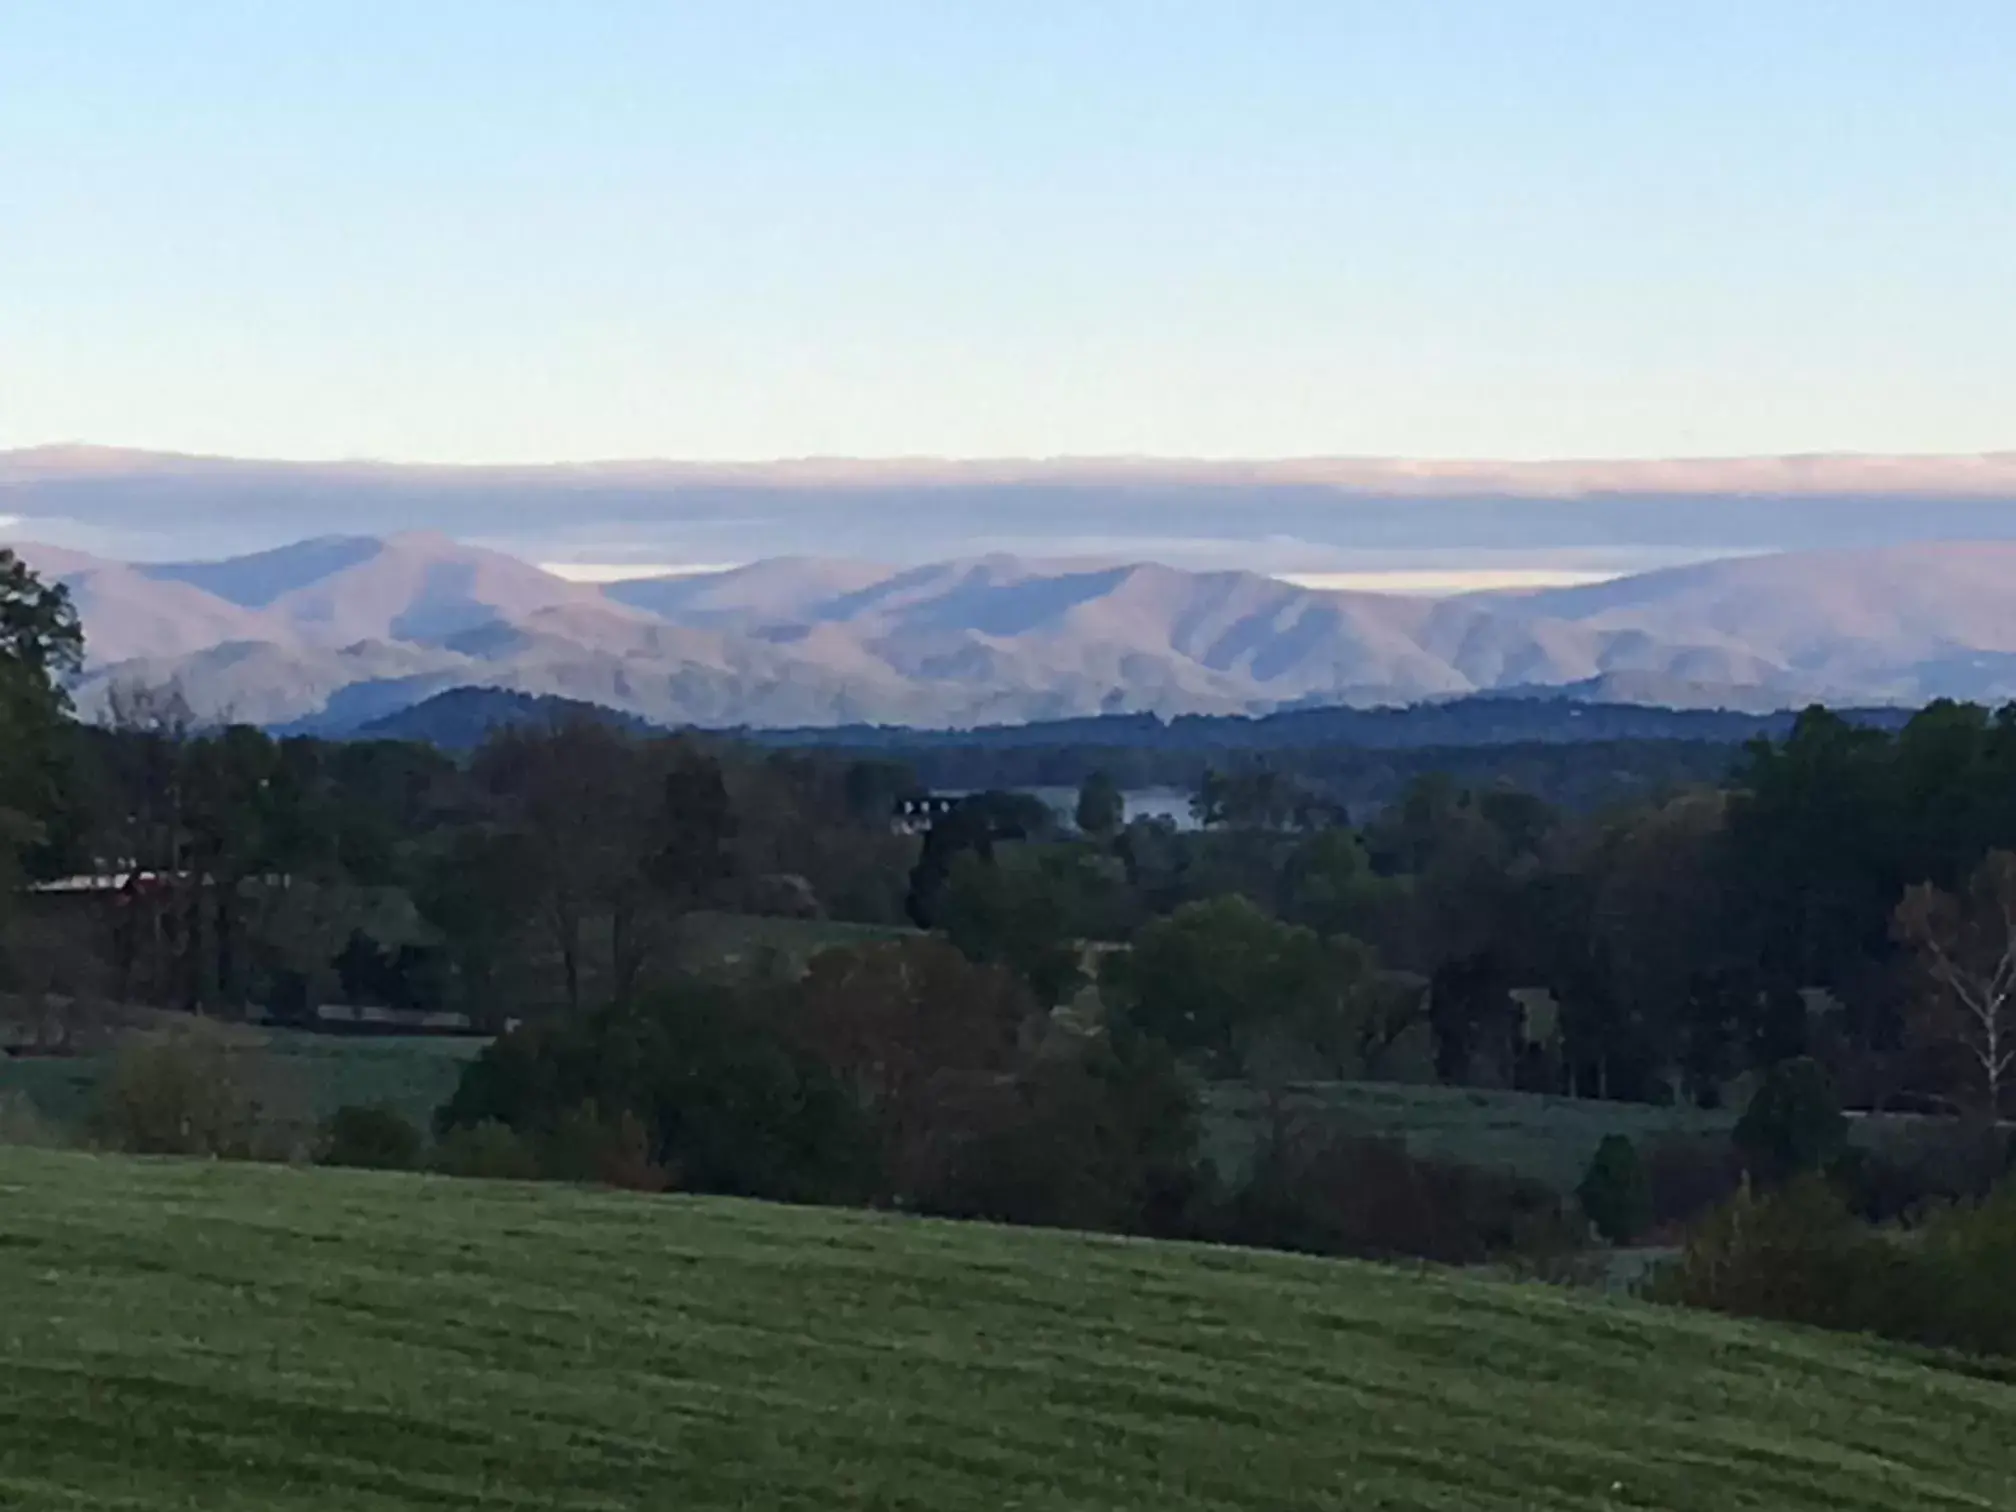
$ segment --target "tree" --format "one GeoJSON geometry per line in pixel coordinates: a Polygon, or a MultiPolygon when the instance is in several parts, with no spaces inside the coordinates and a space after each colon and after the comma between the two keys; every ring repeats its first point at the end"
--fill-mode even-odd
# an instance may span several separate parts
{"type": "Polygon", "coordinates": [[[51,824],[66,806],[71,780],[70,749],[64,735],[71,706],[64,679],[82,666],[83,636],[76,612],[63,585],[46,583],[10,549],[0,548],[0,848],[9,867],[18,856],[46,846],[51,824]]]}
{"type": "Polygon", "coordinates": [[[1107,771],[1100,769],[1089,774],[1080,786],[1075,813],[1076,827],[1087,836],[1108,841],[1120,831],[1125,819],[1125,801],[1119,785],[1107,771]]]}
{"type": "Polygon", "coordinates": [[[526,841],[526,855],[541,898],[540,912],[560,965],[565,1002],[574,1010],[582,1007],[594,965],[606,964],[605,995],[618,998],[633,991],[656,940],[650,927],[673,891],[683,899],[696,895],[718,863],[728,829],[717,775],[664,743],[649,745],[601,721],[576,720],[552,729],[503,731],[477,754],[478,779],[504,804],[505,816],[526,841]],[[600,934],[607,948],[594,950],[591,934],[600,934]]]}
{"type": "Polygon", "coordinates": [[[1895,934],[1917,952],[1925,986],[1914,1002],[1913,1026],[1925,1043],[1954,1051],[1965,1068],[1961,1095],[1993,1119],[2001,1114],[2016,1065],[2016,853],[1998,849],[1983,859],[1957,897],[1924,882],[1907,890],[1894,915],[1895,934]]]}
{"type": "Polygon", "coordinates": [[[1388,886],[1374,874],[1363,842],[1354,831],[1340,826],[1321,829],[1300,843],[1288,857],[1283,869],[1284,917],[1324,935],[1346,934],[1361,935],[1390,894],[1388,886]]]}
{"type": "Polygon", "coordinates": [[[616,1130],[628,1115],[645,1133],[644,1158],[674,1185],[688,1190],[799,1201],[851,1201],[867,1195],[875,1185],[872,1148],[859,1111],[833,1076],[777,1033],[752,1006],[718,990],[687,982],[661,995],[602,1006],[516,1029],[493,1042],[469,1066],[436,1121],[445,1149],[487,1127],[511,1129],[528,1147],[567,1167],[583,1123],[616,1130]]]}
{"type": "Polygon", "coordinates": [[[1340,818],[1334,805],[1324,802],[1283,772],[1262,768],[1229,772],[1208,769],[1191,801],[1191,812],[1201,826],[1272,830],[1317,828],[1340,818]]]}
{"type": "Polygon", "coordinates": [[[413,900],[428,923],[441,932],[448,953],[453,989],[462,1010],[481,1023],[495,1025],[514,1008],[526,1006],[525,962],[528,931],[541,902],[526,837],[514,831],[464,825],[426,856],[419,870],[413,900]]]}
{"type": "Polygon", "coordinates": [[[116,681],[107,692],[105,719],[111,732],[109,778],[115,793],[105,833],[98,837],[118,864],[132,867],[137,877],[125,903],[116,951],[120,997],[168,997],[194,1010],[200,1003],[200,973],[192,927],[200,918],[189,885],[189,746],[195,738],[195,715],[178,687],[116,681]],[[141,886],[138,874],[152,874],[147,885],[141,886]]]}
{"type": "Polygon", "coordinates": [[[1025,1069],[1001,1118],[957,1151],[929,1205],[942,1213],[993,1221],[1136,1233],[1178,1233],[1188,1211],[1197,1181],[1197,1098],[1165,1046],[1124,1030],[1083,1039],[1063,1053],[1043,1056],[1025,1069]]]}
{"type": "Polygon", "coordinates": [[[245,986],[242,949],[244,889],[252,877],[277,869],[271,816],[274,782],[279,770],[279,749],[265,733],[246,726],[234,726],[186,745],[182,754],[187,767],[185,819],[190,871],[191,940],[207,939],[212,951],[207,971],[201,962],[191,961],[193,996],[200,1002],[212,987],[222,1003],[243,1007],[245,986]]]}
{"type": "Polygon", "coordinates": [[[1772,1065],[1736,1126],[1733,1139],[1752,1176],[1767,1185],[1780,1185],[1799,1175],[1824,1171],[1846,1149],[1846,1125],[1832,1081],[1818,1061],[1802,1057],[1772,1065]]]}
{"type": "Polygon", "coordinates": [[[1630,1138],[1611,1134],[1602,1140],[1576,1192],[1584,1211],[1601,1236],[1613,1244],[1628,1244],[1641,1233],[1651,1221],[1652,1197],[1648,1175],[1630,1138]]]}
{"type": "Polygon", "coordinates": [[[1039,1013],[1025,987],[1003,968],[973,964],[945,940],[929,938],[881,942],[816,955],[783,1006],[785,1032],[792,1043],[811,1055],[849,1089],[880,1130],[886,1172],[898,1196],[928,1190],[958,1141],[969,1135],[992,1094],[1007,1090],[1003,1079],[1016,1068],[1024,1029],[1039,1013]]]}
{"type": "Polygon", "coordinates": [[[1885,839],[1892,807],[1884,767],[1889,747],[1886,737],[1817,707],[1803,711],[1785,742],[1753,742],[1736,774],[1727,816],[1726,870],[1721,879],[1730,896],[1729,918],[1740,947],[1768,976],[1801,986],[1834,985],[1885,946],[1885,926],[1900,883],[1885,839]]]}
{"type": "Polygon", "coordinates": [[[1077,925],[1089,911],[1086,895],[1092,885],[1077,864],[1082,857],[1076,848],[1029,854],[1030,848],[1017,846],[1015,855],[990,866],[970,851],[956,858],[938,914],[947,938],[975,963],[1003,965],[1021,978],[1046,1008],[1068,1000],[1083,981],[1077,925]]]}
{"type": "Polygon", "coordinates": [[[738,832],[737,819],[720,761],[682,742],[672,747],[663,780],[663,842],[653,870],[654,879],[680,913],[706,905],[713,890],[733,873],[735,865],[731,845],[738,832]]]}
{"type": "Polygon", "coordinates": [[[1307,1045],[1334,1046],[1350,1038],[1358,997],[1371,975],[1370,955],[1355,943],[1327,943],[1310,930],[1276,921],[1243,897],[1232,896],[1187,905],[1141,930],[1130,951],[1113,957],[1108,982],[1133,1026],[1166,1042],[1180,1054],[1197,1055],[1222,1073],[1240,1070],[1247,1054],[1267,1035],[1288,1035],[1307,1045]]]}

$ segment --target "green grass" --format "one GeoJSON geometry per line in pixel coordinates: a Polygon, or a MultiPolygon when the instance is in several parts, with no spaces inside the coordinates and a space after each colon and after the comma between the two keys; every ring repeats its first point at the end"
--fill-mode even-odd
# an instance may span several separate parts
{"type": "Polygon", "coordinates": [[[2016,1390],[1869,1344],[1482,1281],[1309,1260],[731,1203],[343,1173],[4,1151],[0,1164],[0,1506],[30,1509],[862,1508],[989,1512],[999,1509],[1540,1509],[1659,1508],[1703,1512],[1879,1512],[2016,1507],[2016,1390]]]}
{"type": "MultiPolygon", "coordinates": [[[[1565,1193],[1573,1191],[1604,1136],[1623,1133],[1643,1148],[1668,1140],[1725,1140],[1736,1122],[1734,1113],[1454,1087],[1341,1082],[1309,1084],[1296,1090],[1286,1102],[1292,1114],[1318,1116],[1344,1130],[1401,1139],[1413,1154],[1514,1171],[1565,1193]]],[[[1225,1172],[1244,1171],[1266,1126],[1263,1099],[1250,1086],[1221,1083],[1207,1099],[1205,1129],[1206,1154],[1225,1172]]]]}
{"type": "MultiPolygon", "coordinates": [[[[1631,1138],[1643,1151],[1667,1142],[1725,1146],[1739,1115],[1734,1109],[1716,1111],[1445,1086],[1362,1082],[1304,1083],[1285,1102],[1292,1115],[1316,1117],[1341,1130],[1401,1139],[1413,1154],[1506,1170],[1541,1182],[1564,1195],[1574,1191],[1603,1138],[1616,1133],[1631,1138]]],[[[1247,1083],[1221,1083],[1210,1089],[1204,1102],[1203,1139],[1205,1156],[1227,1175],[1245,1171],[1267,1126],[1264,1098],[1247,1083]]],[[[1849,1139],[1858,1146],[1904,1158],[1917,1146],[1951,1136],[1952,1122],[1900,1114],[1852,1115],[1849,1139]]]]}
{"type": "MultiPolygon", "coordinates": [[[[310,1122],[318,1122],[344,1104],[388,1103],[424,1129],[436,1108],[453,1092],[465,1062],[481,1051],[483,1040],[461,1037],[321,1035],[278,1029],[247,1036],[243,1053],[260,1055],[272,1071],[277,1091],[310,1122]]],[[[0,1092],[24,1094],[42,1116],[59,1130],[75,1134],[83,1129],[114,1055],[104,1053],[72,1057],[0,1058],[0,1092]]]]}

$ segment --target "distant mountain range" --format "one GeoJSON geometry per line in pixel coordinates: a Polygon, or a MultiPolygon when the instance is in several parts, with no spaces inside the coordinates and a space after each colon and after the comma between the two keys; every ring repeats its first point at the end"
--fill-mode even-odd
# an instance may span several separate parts
{"type": "Polygon", "coordinates": [[[1665,706],[1762,710],[1808,703],[1916,703],[1941,693],[1990,700],[2016,695],[2016,542],[1922,544],[1742,558],[1658,571],[1582,588],[1433,599],[1311,589],[1245,571],[1186,571],[1156,564],[1058,565],[997,555],[895,568],[842,559],[781,558],[721,572],[595,586],[567,581],[509,556],[422,532],[378,537],[330,537],[215,562],[128,565],[56,548],[22,545],[29,561],[71,585],[85,621],[92,663],[77,692],[88,710],[117,682],[177,683],[199,712],[281,727],[347,732],[459,686],[579,699],[657,723],[718,727],[971,726],[1121,713],[1258,713],[1305,706],[1405,704],[1491,691],[1665,706]]]}

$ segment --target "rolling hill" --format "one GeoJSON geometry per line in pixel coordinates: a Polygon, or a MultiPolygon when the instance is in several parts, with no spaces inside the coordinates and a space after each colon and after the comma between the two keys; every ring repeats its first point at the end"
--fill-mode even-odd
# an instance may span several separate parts
{"type": "Polygon", "coordinates": [[[1482,1280],[1263,1254],[738,1203],[212,1163],[152,1162],[4,1150],[0,1294],[9,1300],[0,1386],[0,1501],[29,1512],[196,1505],[223,1508],[578,1508],[1147,1509],[1460,1508],[1464,1511],[1911,1512],[2013,1504],[2016,1401],[2005,1383],[1929,1364],[1888,1346],[1482,1280]]]}
{"type": "Polygon", "coordinates": [[[1312,588],[1245,571],[1189,571],[1152,563],[1047,563],[996,555],[904,567],[795,557],[710,573],[590,586],[436,534],[333,537],[217,562],[125,564],[28,544],[24,554],[70,584],[84,616],[93,662],[77,692],[90,711],[120,682],[178,683],[199,713],[300,729],[346,732],[457,687],[484,687],[593,702],[657,724],[779,728],[864,724],[963,727],[1129,713],[1251,715],[1305,707],[1398,705],[1488,692],[1760,712],[1811,702],[1907,704],[1942,695],[1998,700],[2016,696],[2016,543],[1940,543],[1730,559],[1566,589],[1429,598],[1312,588]]]}

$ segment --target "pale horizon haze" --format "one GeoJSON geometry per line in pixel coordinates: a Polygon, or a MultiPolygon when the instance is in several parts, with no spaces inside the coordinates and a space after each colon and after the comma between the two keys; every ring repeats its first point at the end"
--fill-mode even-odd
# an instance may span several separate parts
{"type": "Polygon", "coordinates": [[[666,458],[1167,456],[1670,457],[1825,451],[1963,453],[2016,446],[2016,8],[1997,3],[1377,4],[733,4],[152,4],[22,0],[0,6],[0,448],[77,441],[244,456],[474,462],[666,458]]]}

